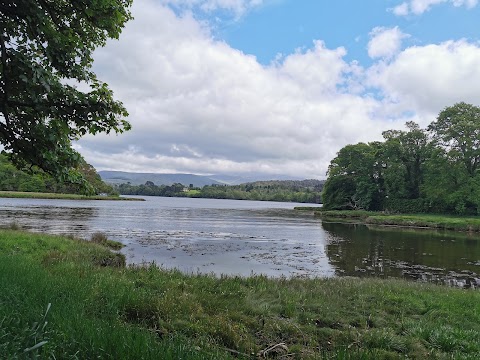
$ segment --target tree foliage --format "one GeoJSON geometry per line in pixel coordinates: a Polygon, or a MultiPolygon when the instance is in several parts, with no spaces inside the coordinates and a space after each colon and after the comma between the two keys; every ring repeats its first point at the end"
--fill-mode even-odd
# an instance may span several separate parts
{"type": "Polygon", "coordinates": [[[308,180],[298,181],[288,180],[286,181],[262,181],[231,186],[223,185],[208,185],[201,188],[186,187],[182,184],[162,185],[157,186],[149,180],[143,185],[122,184],[115,187],[120,194],[131,195],[164,196],[173,197],[187,197],[244,200],[276,201],[287,202],[316,203],[321,202],[321,193],[323,186],[323,181],[315,180],[308,180]]]}
{"type": "Polygon", "coordinates": [[[480,214],[480,108],[469,104],[459,103],[443,110],[435,121],[430,124],[427,129],[421,129],[418,124],[411,122],[406,123],[407,131],[397,130],[390,130],[383,132],[384,141],[365,144],[348,145],[341,149],[331,163],[323,193],[324,207],[334,209],[350,209],[383,210],[401,212],[431,212],[465,214],[480,214]]]}
{"type": "Polygon", "coordinates": [[[425,130],[420,129],[419,125],[413,122],[407,122],[406,125],[409,131],[391,130],[383,132],[383,136],[385,141],[382,145],[382,152],[381,160],[384,164],[384,175],[390,178],[387,184],[392,186],[395,181],[395,177],[399,177],[402,188],[396,190],[402,196],[400,197],[415,199],[420,196],[420,186],[423,181],[425,163],[430,157],[431,147],[431,143],[425,130]]]}
{"type": "Polygon", "coordinates": [[[118,38],[124,25],[131,17],[129,10],[132,0],[8,0],[0,2],[0,142],[17,166],[37,166],[60,179],[75,180],[76,168],[81,158],[71,147],[71,142],[86,134],[120,132],[130,129],[130,124],[124,119],[128,114],[122,103],[114,100],[112,92],[107,85],[99,80],[91,69],[93,61],[92,54],[97,47],[104,46],[108,38],[118,38]],[[82,92],[72,83],[82,82],[90,90],[82,92]]]}
{"type": "MultiPolygon", "coordinates": [[[[60,182],[49,174],[38,168],[33,168],[28,173],[17,169],[5,155],[0,154],[0,190],[5,191],[43,192],[60,193],[72,193],[74,194],[83,193],[84,185],[67,182],[60,182]]],[[[109,194],[117,194],[112,187],[103,182],[101,178],[93,167],[82,158],[80,158],[78,170],[93,193],[98,194],[104,193],[109,194]]]]}
{"type": "MultiPolygon", "coordinates": [[[[324,195],[328,198],[335,198],[339,208],[349,208],[358,209],[371,208],[373,209],[379,207],[378,200],[378,188],[376,170],[376,147],[369,144],[361,143],[354,145],[348,145],[341,149],[336,157],[331,162],[329,169],[330,177],[326,180],[324,195]]],[[[325,202],[329,203],[328,199],[323,201],[325,202]]]]}
{"type": "Polygon", "coordinates": [[[455,163],[461,164],[469,176],[474,177],[480,165],[480,108],[463,102],[443,110],[439,115],[436,122],[432,123],[429,127],[429,131],[433,133],[435,139],[438,143],[446,152],[448,157],[455,163]]]}

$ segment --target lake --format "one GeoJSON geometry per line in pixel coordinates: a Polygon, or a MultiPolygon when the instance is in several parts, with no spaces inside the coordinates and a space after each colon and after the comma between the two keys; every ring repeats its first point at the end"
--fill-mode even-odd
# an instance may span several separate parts
{"type": "Polygon", "coordinates": [[[0,199],[0,225],[4,226],[13,222],[30,231],[57,234],[70,234],[87,239],[96,231],[104,232],[110,239],[119,241],[127,246],[122,250],[129,264],[154,263],[165,268],[175,268],[188,273],[207,273],[248,276],[254,274],[263,274],[274,277],[302,276],[306,277],[356,276],[397,277],[474,288],[480,285],[480,236],[474,234],[364,226],[357,224],[346,224],[322,221],[309,213],[294,211],[293,207],[302,204],[268,202],[204,199],[145,197],[146,201],[84,201],[25,199],[0,199]]]}

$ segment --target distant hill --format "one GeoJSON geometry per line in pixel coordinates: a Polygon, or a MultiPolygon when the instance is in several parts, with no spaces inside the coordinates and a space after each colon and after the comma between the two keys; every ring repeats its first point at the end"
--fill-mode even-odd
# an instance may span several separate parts
{"type": "Polygon", "coordinates": [[[317,191],[321,192],[324,186],[325,180],[309,179],[304,180],[279,180],[257,181],[245,184],[243,185],[249,185],[254,187],[261,187],[270,186],[288,189],[295,190],[308,189],[317,191]]]}
{"type": "Polygon", "coordinates": [[[130,183],[133,185],[140,185],[144,184],[148,181],[152,182],[156,185],[171,185],[175,183],[180,183],[186,186],[191,184],[195,187],[202,187],[206,185],[219,185],[224,183],[215,180],[207,176],[188,174],[170,174],[148,173],[138,173],[114,171],[99,171],[98,173],[104,182],[111,184],[117,184],[130,183]]]}
{"type": "MultiPolygon", "coordinates": [[[[239,175],[228,175],[220,174],[210,175],[178,174],[144,173],[139,173],[115,171],[97,171],[104,182],[117,185],[130,182],[133,185],[142,185],[149,181],[153,182],[156,185],[171,185],[175,183],[180,183],[186,186],[193,184],[194,187],[202,187],[206,185],[236,185],[259,182],[272,182],[285,181],[291,186],[293,181],[297,183],[300,181],[307,181],[297,177],[282,175],[270,175],[251,173],[239,175]]],[[[300,187],[306,187],[304,182],[300,187]]],[[[318,184],[313,185],[309,184],[310,187],[314,187],[318,184]]]]}
{"type": "MultiPolygon", "coordinates": [[[[137,181],[143,182],[137,185],[131,182],[125,183],[126,180],[132,180],[131,177],[115,173],[115,180],[123,182],[114,188],[122,195],[132,195],[155,196],[204,198],[267,201],[296,202],[303,203],[321,203],[321,194],[325,180],[278,180],[260,181],[245,183],[237,185],[217,184],[208,185],[191,189],[185,189],[186,183],[181,182],[182,178],[175,177],[180,183],[170,185],[158,183],[159,178],[156,178],[158,185],[147,179],[155,179],[151,174],[147,174],[147,177],[138,177],[137,181]]],[[[186,179],[193,181],[191,176],[186,179]]]]}
{"type": "Polygon", "coordinates": [[[238,185],[242,184],[255,182],[260,181],[288,180],[302,180],[303,178],[285,175],[276,174],[264,175],[266,174],[248,173],[247,174],[237,175],[227,175],[221,174],[209,175],[209,179],[210,178],[219,182],[224,183],[230,185],[238,185]]]}

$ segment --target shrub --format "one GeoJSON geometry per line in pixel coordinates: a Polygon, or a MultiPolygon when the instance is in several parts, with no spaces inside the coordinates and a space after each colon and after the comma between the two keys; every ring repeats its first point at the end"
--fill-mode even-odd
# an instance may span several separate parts
{"type": "Polygon", "coordinates": [[[106,234],[101,232],[96,232],[91,235],[90,241],[99,244],[105,244],[108,240],[108,238],[106,234]]]}
{"type": "Polygon", "coordinates": [[[409,199],[387,198],[385,206],[385,211],[393,213],[408,213],[412,214],[417,213],[424,213],[429,212],[429,206],[428,202],[424,199],[409,199]]]}

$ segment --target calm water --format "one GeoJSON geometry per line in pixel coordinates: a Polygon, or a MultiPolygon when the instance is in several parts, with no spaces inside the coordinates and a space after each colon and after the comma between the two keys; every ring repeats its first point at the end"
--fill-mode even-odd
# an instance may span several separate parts
{"type": "Polygon", "coordinates": [[[146,202],[80,201],[19,199],[0,199],[0,225],[6,225],[14,221],[30,231],[58,234],[71,234],[88,239],[93,232],[101,231],[126,245],[122,252],[126,254],[128,263],[154,262],[166,268],[177,268],[185,272],[239,275],[264,274],[271,276],[352,276],[402,277],[421,281],[428,281],[466,287],[477,287],[480,283],[480,239],[478,235],[425,231],[401,230],[381,227],[371,228],[361,225],[322,222],[311,215],[291,210],[298,204],[265,202],[201,199],[148,197],[146,202]]]}

